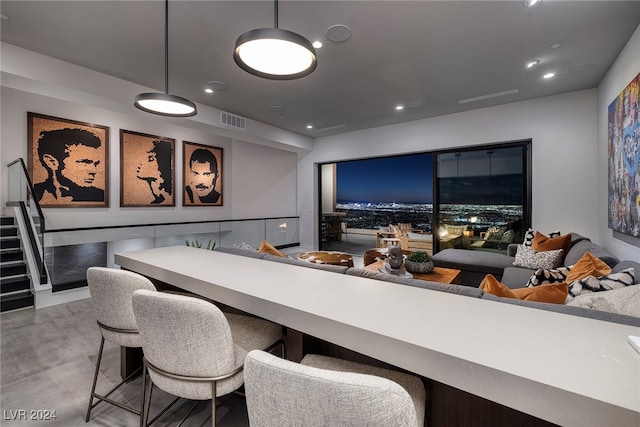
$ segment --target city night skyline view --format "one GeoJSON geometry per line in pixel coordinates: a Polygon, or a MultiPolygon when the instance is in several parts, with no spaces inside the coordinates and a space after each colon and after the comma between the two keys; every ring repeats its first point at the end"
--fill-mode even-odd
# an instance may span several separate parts
{"type": "Polygon", "coordinates": [[[431,204],[433,200],[433,186],[432,153],[421,153],[417,154],[341,162],[337,163],[336,174],[337,200],[364,203],[398,203],[431,204]]]}
{"type": "MultiPolygon", "coordinates": [[[[350,228],[374,229],[394,223],[411,223],[415,228],[426,231],[432,231],[433,213],[433,153],[420,153],[408,155],[340,162],[336,164],[336,211],[346,212],[346,222],[350,228]]],[[[439,223],[464,225],[469,223],[471,216],[476,218],[474,226],[480,230],[493,226],[503,226],[523,220],[523,183],[524,177],[522,173],[453,177],[441,178],[439,182],[440,202],[439,223]]]]}

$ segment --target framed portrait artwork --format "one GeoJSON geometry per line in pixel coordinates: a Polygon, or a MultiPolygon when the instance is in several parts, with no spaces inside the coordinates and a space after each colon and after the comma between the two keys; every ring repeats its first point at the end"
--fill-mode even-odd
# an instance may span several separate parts
{"type": "Polygon", "coordinates": [[[223,149],[219,147],[214,147],[191,142],[183,141],[183,182],[184,186],[183,195],[183,206],[223,206],[222,188],[223,158],[223,149]]]}
{"type": "Polygon", "coordinates": [[[121,193],[120,207],[175,206],[175,193],[174,189],[175,175],[174,159],[175,147],[175,140],[170,138],[156,136],[125,130],[120,130],[121,180],[121,193]]]}
{"type": "Polygon", "coordinates": [[[35,191],[34,196],[42,208],[71,207],[109,207],[109,170],[108,166],[109,152],[109,127],[29,112],[27,114],[28,153],[27,157],[28,169],[35,191]]]}

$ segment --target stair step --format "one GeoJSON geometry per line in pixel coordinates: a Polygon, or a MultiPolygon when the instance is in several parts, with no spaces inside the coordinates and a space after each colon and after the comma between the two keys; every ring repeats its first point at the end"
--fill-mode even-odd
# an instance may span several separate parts
{"type": "Polygon", "coordinates": [[[2,294],[15,292],[18,291],[29,290],[31,286],[30,280],[28,276],[24,275],[20,275],[16,276],[6,277],[0,279],[0,291],[2,294]]]}
{"type": "Polygon", "coordinates": [[[4,312],[21,308],[33,306],[34,304],[34,298],[33,294],[29,291],[23,291],[4,295],[0,296],[0,312],[4,312]]]}
{"type": "Polygon", "coordinates": [[[0,262],[19,261],[24,259],[24,255],[22,249],[16,248],[12,248],[10,249],[4,249],[0,250],[0,262]]]}
{"type": "Polygon", "coordinates": [[[15,224],[14,219],[13,217],[6,217],[2,216],[4,217],[0,217],[0,225],[13,225],[15,224]]]}
{"type": "Polygon", "coordinates": [[[24,261],[12,261],[8,262],[4,262],[0,263],[0,276],[4,277],[8,276],[12,276],[26,274],[26,265],[24,261]]]}
{"type": "Polygon", "coordinates": [[[16,227],[12,226],[0,226],[0,236],[5,237],[10,237],[8,236],[14,237],[18,235],[18,230],[16,227]]]}
{"type": "Polygon", "coordinates": [[[88,285],[87,281],[85,280],[80,280],[78,281],[60,284],[52,284],[52,291],[53,293],[63,291],[80,288],[83,287],[87,287],[88,285]]]}
{"type": "Polygon", "coordinates": [[[16,248],[20,248],[20,244],[21,242],[19,238],[11,237],[0,237],[0,245],[3,249],[16,248]]]}

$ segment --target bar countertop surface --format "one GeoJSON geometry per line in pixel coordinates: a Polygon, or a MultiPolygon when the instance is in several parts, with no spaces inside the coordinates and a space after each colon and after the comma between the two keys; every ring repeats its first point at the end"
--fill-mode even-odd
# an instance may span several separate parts
{"type": "Polygon", "coordinates": [[[640,335],[640,328],[492,301],[388,283],[376,280],[184,246],[175,246],[116,254],[115,262],[122,267],[187,290],[454,387],[557,424],[569,426],[640,426],[640,356],[627,342],[627,335],[640,335]]]}

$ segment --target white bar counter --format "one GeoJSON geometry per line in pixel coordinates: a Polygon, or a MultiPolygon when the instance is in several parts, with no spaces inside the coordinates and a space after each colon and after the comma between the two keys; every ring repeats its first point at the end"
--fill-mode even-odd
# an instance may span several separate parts
{"type": "Polygon", "coordinates": [[[395,284],[314,269],[182,246],[176,246],[117,254],[114,261],[122,267],[201,295],[283,325],[542,419],[564,426],[640,426],[640,356],[627,342],[627,335],[640,335],[640,328],[502,303],[395,284]]]}

